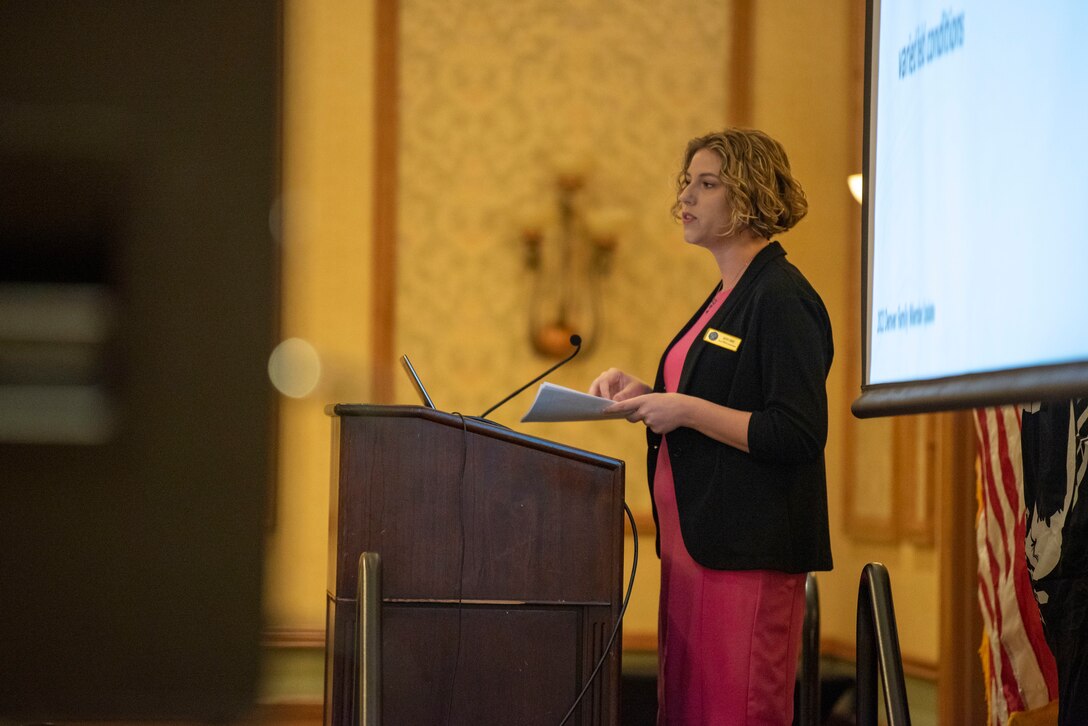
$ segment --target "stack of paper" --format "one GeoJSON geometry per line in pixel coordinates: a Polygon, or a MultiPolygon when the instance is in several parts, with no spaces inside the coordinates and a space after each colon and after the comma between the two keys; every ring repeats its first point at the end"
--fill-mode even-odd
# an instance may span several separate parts
{"type": "Polygon", "coordinates": [[[540,386],[531,407],[521,420],[523,422],[549,422],[598,420],[624,418],[624,414],[618,413],[604,414],[604,410],[614,404],[611,400],[550,383],[544,382],[540,386]]]}

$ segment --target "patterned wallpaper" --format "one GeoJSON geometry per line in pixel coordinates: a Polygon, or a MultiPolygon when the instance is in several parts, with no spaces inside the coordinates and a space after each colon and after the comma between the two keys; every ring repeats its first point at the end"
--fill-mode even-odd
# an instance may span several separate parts
{"type": "MultiPolygon", "coordinates": [[[[439,408],[476,415],[553,363],[532,350],[527,332],[531,275],[525,266],[520,232],[528,217],[557,212],[556,169],[575,165],[586,174],[581,200],[584,210],[620,209],[627,215],[610,272],[601,285],[603,324],[590,351],[548,379],[581,390],[603,369],[615,365],[646,379],[653,377],[660,351],[716,282],[716,265],[705,251],[687,248],[669,212],[675,176],[686,140],[724,124],[729,4],[714,0],[668,3],[651,0],[490,0],[453,4],[440,0],[403,0],[400,4],[400,147],[398,151],[397,350],[409,354],[439,408]]],[[[647,509],[643,427],[620,422],[565,424],[519,424],[533,396],[529,390],[490,416],[520,431],[627,460],[627,499],[635,509],[647,509]]],[[[397,402],[416,402],[407,381],[397,377],[397,402]]]]}

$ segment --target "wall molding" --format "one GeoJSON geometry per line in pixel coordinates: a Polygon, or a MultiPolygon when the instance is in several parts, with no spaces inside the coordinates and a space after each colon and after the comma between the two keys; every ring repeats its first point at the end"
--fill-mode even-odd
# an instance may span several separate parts
{"type": "Polygon", "coordinates": [[[374,212],[371,277],[373,326],[371,355],[372,361],[372,381],[371,398],[373,403],[389,403],[393,401],[394,346],[396,299],[397,180],[399,107],[398,103],[399,71],[398,59],[399,7],[397,0],[379,0],[376,4],[376,34],[375,85],[374,212]]]}
{"type": "MultiPolygon", "coordinates": [[[[938,682],[939,667],[937,663],[924,659],[909,657],[903,657],[903,669],[905,675],[934,683],[938,682]]],[[[856,663],[856,643],[833,638],[821,638],[820,651],[821,655],[830,657],[850,663],[856,663]]]]}
{"type": "Polygon", "coordinates": [[[752,80],[754,76],[755,32],[755,11],[752,0],[734,0],[732,7],[729,57],[725,75],[729,80],[726,114],[727,123],[737,126],[748,126],[752,124],[754,102],[753,97],[752,80]]]}
{"type": "Polygon", "coordinates": [[[262,647],[269,648],[294,649],[325,648],[325,629],[266,628],[262,633],[261,642],[262,647]]]}

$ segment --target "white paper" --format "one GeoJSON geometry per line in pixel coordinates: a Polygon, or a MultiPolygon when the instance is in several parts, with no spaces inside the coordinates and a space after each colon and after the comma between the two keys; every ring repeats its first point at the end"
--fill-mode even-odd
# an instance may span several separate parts
{"type": "Polygon", "coordinates": [[[612,405],[614,401],[550,383],[544,382],[540,386],[531,407],[521,420],[523,422],[550,422],[598,420],[624,418],[624,414],[620,413],[603,414],[603,410],[612,405]]]}

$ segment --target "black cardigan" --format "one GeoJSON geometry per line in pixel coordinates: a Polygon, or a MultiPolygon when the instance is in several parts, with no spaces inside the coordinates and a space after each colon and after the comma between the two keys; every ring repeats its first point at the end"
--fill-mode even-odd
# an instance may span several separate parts
{"type": "MultiPolygon", "coordinates": [[[[667,434],[682,536],[694,561],[714,569],[769,569],[795,573],[832,569],[823,448],[827,437],[827,400],[825,384],[833,356],[830,321],[822,300],[797,268],[788,262],[781,244],[773,241],[756,255],[720,309],[696,338],[683,366],[678,392],[751,413],[748,431],[749,454],[683,426],[667,434]],[[703,339],[714,330],[741,339],[734,351],[703,339]]],[[[660,436],[647,428],[649,485],[652,496],[660,436]]],[[[663,393],[664,354],[658,369],[654,390],[663,393]]],[[[670,349],[705,309],[705,303],[669,345],[670,349]]]]}

